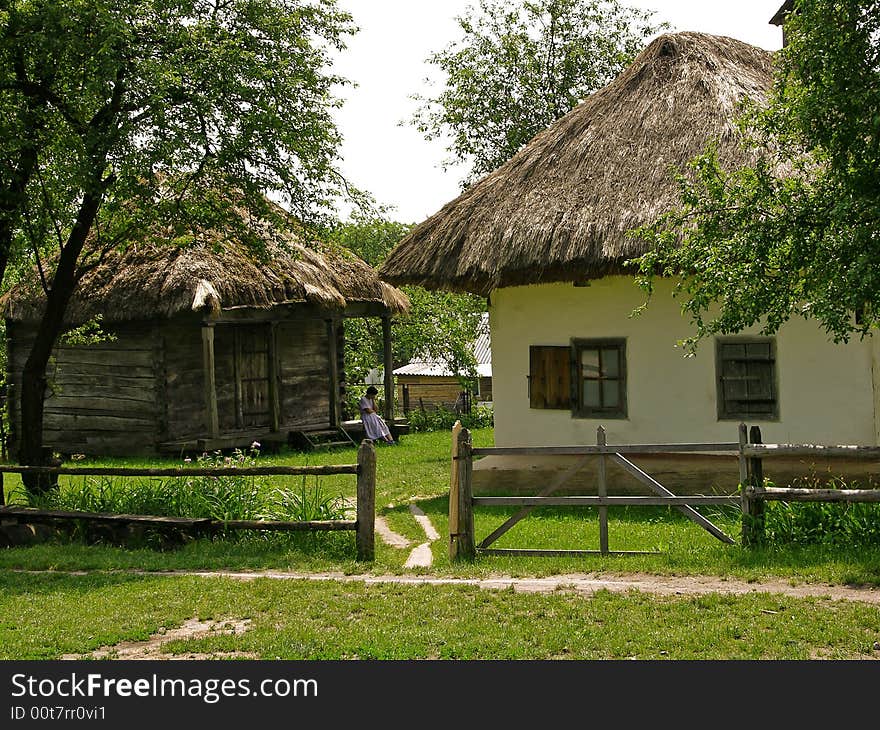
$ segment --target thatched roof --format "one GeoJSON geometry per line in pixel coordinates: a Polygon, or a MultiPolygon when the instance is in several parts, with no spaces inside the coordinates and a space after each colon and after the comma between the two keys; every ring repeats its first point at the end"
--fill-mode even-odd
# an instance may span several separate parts
{"type": "MultiPolygon", "coordinates": [[[[349,252],[336,249],[306,246],[296,243],[289,234],[266,235],[261,231],[266,247],[266,256],[262,258],[239,242],[218,243],[215,236],[207,236],[205,241],[182,247],[158,243],[153,239],[131,243],[123,252],[112,251],[101,264],[87,273],[81,281],[67,311],[68,323],[81,323],[98,314],[109,322],[168,317],[185,311],[214,312],[241,306],[265,308],[280,304],[309,303],[330,309],[340,310],[353,303],[373,303],[383,305],[393,314],[407,311],[409,304],[406,294],[380,280],[374,269],[349,252]]],[[[40,316],[45,298],[35,275],[8,293],[2,301],[5,317],[15,320],[34,320],[40,316]]]]}
{"type": "Polygon", "coordinates": [[[683,169],[688,161],[704,151],[709,140],[717,140],[719,157],[726,166],[752,161],[741,147],[736,121],[743,99],[763,100],[772,85],[771,53],[734,39],[690,32],[664,35],[655,39],[615,81],[596,93],[538,135],[505,164],[486,176],[417,227],[395,248],[379,271],[387,281],[487,295],[494,288],[558,281],[577,281],[622,272],[622,262],[645,253],[645,244],[625,234],[676,205],[679,193],[671,168],[683,169]]]}

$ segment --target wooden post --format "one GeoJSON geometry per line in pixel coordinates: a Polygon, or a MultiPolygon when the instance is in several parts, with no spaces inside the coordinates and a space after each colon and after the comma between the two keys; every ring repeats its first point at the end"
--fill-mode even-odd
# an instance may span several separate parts
{"type": "Polygon", "coordinates": [[[339,394],[339,374],[337,330],[336,320],[331,319],[327,319],[327,326],[329,370],[329,424],[331,428],[339,427],[340,421],[339,394]]]}
{"type": "Polygon", "coordinates": [[[743,452],[744,447],[748,444],[748,431],[745,423],[740,423],[738,428],[739,448],[738,460],[739,468],[739,486],[741,497],[742,527],[741,536],[743,546],[747,546],[750,542],[751,538],[750,516],[751,512],[750,505],[750,500],[747,494],[747,488],[749,484],[748,461],[743,452]]]}
{"type": "Polygon", "coordinates": [[[217,403],[215,377],[214,332],[214,324],[209,322],[203,322],[201,327],[203,350],[203,367],[205,414],[205,428],[209,437],[216,439],[219,435],[219,421],[217,403]]]}
{"type": "Polygon", "coordinates": [[[454,561],[457,557],[457,546],[459,534],[459,484],[458,461],[458,440],[462,427],[461,422],[457,420],[452,430],[451,457],[451,471],[449,501],[448,510],[449,540],[448,552],[450,561],[454,561]]]}
{"type": "MultiPolygon", "coordinates": [[[[609,554],[608,526],[608,510],[607,506],[598,506],[599,524],[599,532],[600,552],[604,555],[609,554]]],[[[599,497],[607,497],[606,458],[604,454],[598,455],[598,480],[597,493],[599,497]]],[[[597,429],[597,445],[604,447],[606,444],[606,433],[604,427],[600,426],[597,429]]]]}
{"type": "Polygon", "coordinates": [[[394,428],[394,417],[393,405],[394,401],[393,382],[393,359],[391,329],[391,317],[386,315],[382,317],[383,351],[385,414],[385,419],[387,424],[392,431],[392,435],[397,438],[394,428]]]}
{"type": "MultiPolygon", "coordinates": [[[[749,499],[749,513],[746,518],[749,523],[748,545],[758,545],[764,542],[764,521],[765,501],[759,498],[749,499]]],[[[758,457],[749,458],[750,485],[756,489],[763,489],[764,481],[762,459],[758,457]]],[[[752,426],[749,433],[749,439],[752,444],[763,444],[762,435],[759,426],[752,426]]]]}
{"type": "Polygon", "coordinates": [[[375,448],[369,440],[364,439],[358,450],[357,501],[357,526],[356,537],[357,559],[361,561],[373,561],[375,557],[375,501],[376,479],[376,455],[375,448]]]}
{"type": "Polygon", "coordinates": [[[277,339],[278,322],[270,322],[268,334],[268,390],[270,413],[270,430],[277,433],[280,429],[281,420],[279,370],[277,339]]]}
{"type": "Polygon", "coordinates": [[[459,487],[458,512],[458,534],[456,558],[460,560],[474,560],[476,553],[473,514],[472,474],[473,468],[471,435],[469,429],[462,429],[458,435],[458,455],[459,487]]]}

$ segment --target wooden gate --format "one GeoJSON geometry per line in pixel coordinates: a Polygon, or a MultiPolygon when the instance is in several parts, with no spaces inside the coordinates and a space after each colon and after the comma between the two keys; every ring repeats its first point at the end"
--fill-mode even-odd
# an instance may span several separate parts
{"type": "Polygon", "coordinates": [[[739,451],[741,483],[746,481],[746,466],[739,442],[723,443],[626,445],[607,445],[604,428],[598,427],[596,446],[473,448],[469,431],[457,424],[453,434],[453,464],[450,495],[449,523],[450,527],[450,559],[472,559],[478,550],[485,554],[547,555],[610,554],[632,553],[637,551],[613,551],[609,549],[608,506],[672,506],[724,543],[734,544],[734,540],[692,507],[696,505],[741,505],[741,495],[707,495],[677,496],[627,458],[625,454],[739,451]],[[515,549],[497,549],[488,547],[539,506],[598,506],[599,532],[599,550],[515,549]],[[581,457],[574,465],[550,483],[537,496],[521,497],[474,497],[472,493],[473,456],[494,455],[539,455],[573,455],[581,457]],[[473,524],[473,507],[480,506],[520,506],[518,511],[476,545],[473,524]],[[654,496],[608,496],[607,490],[606,467],[609,459],[654,492],[654,496]],[[598,476],[596,496],[553,496],[596,456],[598,476]]]}

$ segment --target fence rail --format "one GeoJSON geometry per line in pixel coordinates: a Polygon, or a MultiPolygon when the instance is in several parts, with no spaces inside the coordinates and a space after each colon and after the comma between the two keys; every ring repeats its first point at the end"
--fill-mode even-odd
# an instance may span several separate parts
{"type": "Polygon", "coordinates": [[[357,464],[290,467],[281,466],[226,468],[186,467],[182,468],[50,467],[0,465],[0,497],[2,497],[2,474],[9,473],[61,476],[179,477],[267,476],[356,475],[356,519],[324,521],[224,520],[206,518],[113,514],[58,510],[42,510],[0,503],[0,518],[27,523],[49,523],[79,520],[98,523],[123,525],[134,524],[156,527],[190,529],[196,533],[229,530],[290,531],[355,531],[357,556],[359,560],[372,561],[375,555],[375,515],[376,455],[374,446],[366,440],[359,446],[357,464]]]}
{"type": "Polygon", "coordinates": [[[836,446],[801,444],[763,444],[760,427],[740,424],[738,442],[609,445],[605,443],[605,429],[598,427],[596,445],[472,448],[469,432],[457,423],[453,433],[453,460],[450,494],[450,559],[473,559],[478,551],[488,554],[548,555],[609,554],[607,510],[608,506],[669,506],[677,509],[723,542],[734,544],[733,540],[692,507],[710,505],[739,505],[742,515],[741,541],[744,546],[760,544],[764,539],[764,514],[766,501],[880,503],[880,489],[818,489],[764,487],[764,459],[811,456],[880,461],[880,446],[836,446]],[[488,549],[490,545],[536,508],[542,506],[589,506],[598,508],[599,526],[599,550],[488,549]],[[737,494],[676,496],[623,455],[701,453],[734,453],[739,462],[739,488],[737,494]],[[491,455],[566,455],[583,457],[547,485],[536,496],[472,496],[473,458],[491,455]],[[474,506],[517,506],[522,508],[478,544],[474,537],[473,510],[474,506]],[[653,491],[651,496],[608,496],[607,491],[606,462],[610,459],[653,491]],[[552,496],[577,472],[588,464],[589,457],[597,457],[597,494],[585,496],[552,496]]]}

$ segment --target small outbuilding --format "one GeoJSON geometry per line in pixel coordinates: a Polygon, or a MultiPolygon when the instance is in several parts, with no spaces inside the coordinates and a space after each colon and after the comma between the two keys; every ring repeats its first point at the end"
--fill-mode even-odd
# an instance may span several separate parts
{"type": "MultiPolygon", "coordinates": [[[[131,243],[123,252],[112,252],[81,279],[67,312],[69,328],[99,317],[106,336],[91,344],[62,341],[55,349],[49,366],[44,423],[44,443],[58,452],[103,455],[176,453],[249,446],[253,441],[286,442],[292,433],[336,430],[342,419],[345,387],[344,322],[351,317],[380,317],[390,357],[390,318],[408,309],[408,299],[397,289],[381,281],[373,269],[348,251],[298,244],[290,234],[262,230],[266,251],[260,256],[239,242],[210,242],[181,246],[140,241],[131,243]]],[[[7,378],[12,454],[20,421],[17,388],[44,300],[36,282],[13,289],[4,299],[8,354],[7,378]]]]}
{"type": "Polygon", "coordinates": [[[484,313],[478,326],[477,337],[470,347],[475,361],[476,377],[464,377],[459,373],[454,373],[448,362],[427,357],[416,357],[406,364],[394,370],[397,393],[397,402],[402,405],[405,414],[414,409],[429,410],[440,408],[467,410],[469,405],[492,402],[492,374],[491,343],[488,313],[484,313]]]}
{"type": "MultiPolygon", "coordinates": [[[[674,175],[712,142],[723,165],[731,167],[752,161],[736,122],[744,102],[762,104],[772,85],[772,54],[731,38],[688,32],[658,36],[619,77],[534,138],[511,159],[418,226],[394,249],[379,272],[389,281],[488,296],[492,335],[495,444],[509,447],[596,444],[597,426],[605,426],[608,444],[735,442],[740,421],[761,426],[765,442],[859,444],[880,444],[880,337],[834,345],[814,322],[793,319],[772,338],[750,331],[702,343],[695,357],[685,358],[676,343],[691,335],[690,324],[671,295],[673,281],[661,281],[648,308],[638,317],[631,314],[646,300],[625,263],[646,252],[645,243],[629,233],[677,204],[679,192],[674,175]]],[[[738,483],[736,458],[693,457],[683,470],[679,459],[655,460],[657,474],[672,473],[674,484],[692,478],[704,489],[723,473],[729,487],[738,483]]],[[[535,470],[566,468],[566,457],[524,458],[491,456],[476,464],[475,485],[494,469],[512,486],[519,476],[535,481],[535,470]]],[[[793,464],[793,472],[823,471],[828,464],[793,464]]]]}

